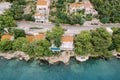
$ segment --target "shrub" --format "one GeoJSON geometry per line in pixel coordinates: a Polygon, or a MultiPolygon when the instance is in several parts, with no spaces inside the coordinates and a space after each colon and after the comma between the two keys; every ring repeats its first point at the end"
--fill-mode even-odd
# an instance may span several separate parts
{"type": "Polygon", "coordinates": [[[115,49],[118,51],[116,52],[120,52],[120,48],[115,49]]]}
{"type": "Polygon", "coordinates": [[[12,50],[12,41],[8,40],[3,40],[1,41],[0,42],[0,51],[5,52],[12,50]]]}
{"type": "Polygon", "coordinates": [[[21,38],[16,38],[18,39],[14,40],[13,44],[12,48],[13,46],[13,50],[18,51],[22,51],[23,50],[23,46],[24,46],[30,42],[25,38],[23,37],[19,37],[21,38]]]}
{"type": "Polygon", "coordinates": [[[14,32],[14,36],[16,40],[18,37],[25,37],[26,35],[24,30],[20,29],[15,29],[14,32]]]}
{"type": "Polygon", "coordinates": [[[28,21],[35,21],[35,19],[32,15],[28,14],[26,14],[25,16],[24,14],[24,19],[28,21]]]}

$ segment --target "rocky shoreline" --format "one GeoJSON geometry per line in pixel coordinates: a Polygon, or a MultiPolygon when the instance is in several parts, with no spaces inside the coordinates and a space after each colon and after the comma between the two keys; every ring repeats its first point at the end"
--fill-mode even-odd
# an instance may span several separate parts
{"type": "MultiPolygon", "coordinates": [[[[65,64],[69,64],[69,61],[71,57],[75,57],[76,60],[80,62],[83,62],[88,60],[90,58],[88,57],[93,57],[93,56],[89,54],[90,55],[82,56],[77,55],[72,51],[66,51],[64,52],[63,52],[56,56],[46,57],[35,57],[35,59],[41,60],[45,60],[46,61],[50,64],[53,64],[59,62],[63,62],[65,64]]],[[[27,55],[23,52],[19,51],[16,51],[12,53],[8,52],[9,53],[0,53],[0,57],[4,57],[4,58],[9,60],[12,59],[16,58],[20,60],[30,61],[29,60],[31,59],[29,55],[27,55]]],[[[120,53],[119,53],[115,51],[113,51],[113,56],[117,57],[115,58],[120,58],[120,56],[117,55],[120,55],[120,53]]]]}
{"type": "Polygon", "coordinates": [[[29,61],[30,59],[29,55],[27,55],[23,52],[19,51],[16,51],[12,53],[8,52],[9,53],[1,53],[0,51],[0,57],[4,57],[6,59],[11,60],[9,59],[19,58],[17,59],[22,60],[29,61]]]}
{"type": "Polygon", "coordinates": [[[48,57],[42,57],[38,59],[43,60],[44,60],[48,62],[49,64],[53,64],[59,62],[63,62],[65,64],[69,64],[69,61],[71,57],[74,57],[77,61],[82,62],[87,61],[89,59],[89,55],[85,56],[80,56],[76,55],[73,51],[66,51],[64,52],[63,52],[56,56],[48,57]]]}

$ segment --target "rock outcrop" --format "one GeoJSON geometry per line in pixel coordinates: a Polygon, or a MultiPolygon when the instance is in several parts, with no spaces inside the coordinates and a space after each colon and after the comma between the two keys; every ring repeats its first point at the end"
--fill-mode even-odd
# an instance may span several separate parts
{"type": "MultiPolygon", "coordinates": [[[[53,64],[58,62],[62,62],[66,64],[68,64],[71,57],[75,57],[76,59],[77,60],[81,62],[83,62],[89,59],[89,55],[87,56],[82,56],[74,55],[76,54],[72,51],[65,51],[63,52],[62,52],[58,55],[50,57],[35,57],[35,59],[45,60],[46,61],[50,64],[53,64]]],[[[3,58],[9,59],[18,58],[19,60],[23,60],[27,61],[31,59],[30,58],[28,54],[27,56],[24,52],[18,51],[13,52],[15,53],[8,53],[10,52],[6,53],[0,53],[0,57],[5,57],[3,58]]]]}
{"type": "Polygon", "coordinates": [[[8,53],[10,52],[6,53],[0,53],[0,57],[5,57],[3,58],[9,59],[18,58],[19,60],[23,60],[27,61],[31,59],[30,58],[28,54],[27,56],[24,52],[18,51],[13,52],[15,53],[8,53]]]}
{"type": "Polygon", "coordinates": [[[83,62],[89,59],[89,56],[75,56],[76,60],[81,61],[79,62],[83,62]]]}
{"type": "Polygon", "coordinates": [[[120,52],[117,52],[115,49],[113,52],[113,56],[115,56],[115,57],[120,59],[120,52]]]}
{"type": "Polygon", "coordinates": [[[41,58],[41,59],[46,60],[50,63],[48,64],[53,64],[58,62],[62,62],[66,64],[68,64],[71,57],[74,56],[74,53],[69,51],[65,51],[67,52],[63,52],[56,56],[48,57],[41,58]]]}

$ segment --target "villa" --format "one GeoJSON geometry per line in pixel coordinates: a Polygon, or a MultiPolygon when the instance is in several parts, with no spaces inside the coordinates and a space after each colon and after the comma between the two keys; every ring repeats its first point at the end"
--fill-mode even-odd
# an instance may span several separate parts
{"type": "Polygon", "coordinates": [[[34,15],[35,19],[35,22],[40,23],[47,23],[48,22],[49,10],[49,1],[45,0],[39,0],[37,1],[36,10],[36,14],[34,15]]]}
{"type": "Polygon", "coordinates": [[[60,47],[61,50],[73,50],[74,49],[73,40],[74,42],[74,37],[72,36],[63,36],[61,39],[62,45],[60,47]]]}
{"type": "Polygon", "coordinates": [[[80,0],[76,0],[76,2],[71,4],[70,7],[70,14],[75,13],[79,10],[83,10],[84,8],[85,12],[84,14],[88,14],[97,15],[98,13],[94,8],[92,4],[91,4],[89,0],[84,0],[81,2],[78,1],[80,0]]]}
{"type": "Polygon", "coordinates": [[[64,35],[63,37],[62,35],[61,42],[61,46],[59,47],[57,47],[53,44],[52,44],[50,49],[54,52],[56,51],[59,52],[62,50],[69,50],[67,51],[71,50],[70,51],[74,49],[74,43],[73,45],[74,38],[75,37],[71,36],[64,35]]]}
{"type": "Polygon", "coordinates": [[[1,38],[1,40],[8,40],[6,39],[10,40],[14,40],[14,36],[8,34],[4,34],[1,38]]]}

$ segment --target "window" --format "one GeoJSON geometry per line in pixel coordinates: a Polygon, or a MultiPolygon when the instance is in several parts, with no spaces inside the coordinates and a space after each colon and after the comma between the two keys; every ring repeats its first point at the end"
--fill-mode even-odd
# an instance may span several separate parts
{"type": "Polygon", "coordinates": [[[40,22],[43,23],[43,21],[40,22]]]}
{"type": "Polygon", "coordinates": [[[46,8],[43,9],[46,10],[46,8]]]}

